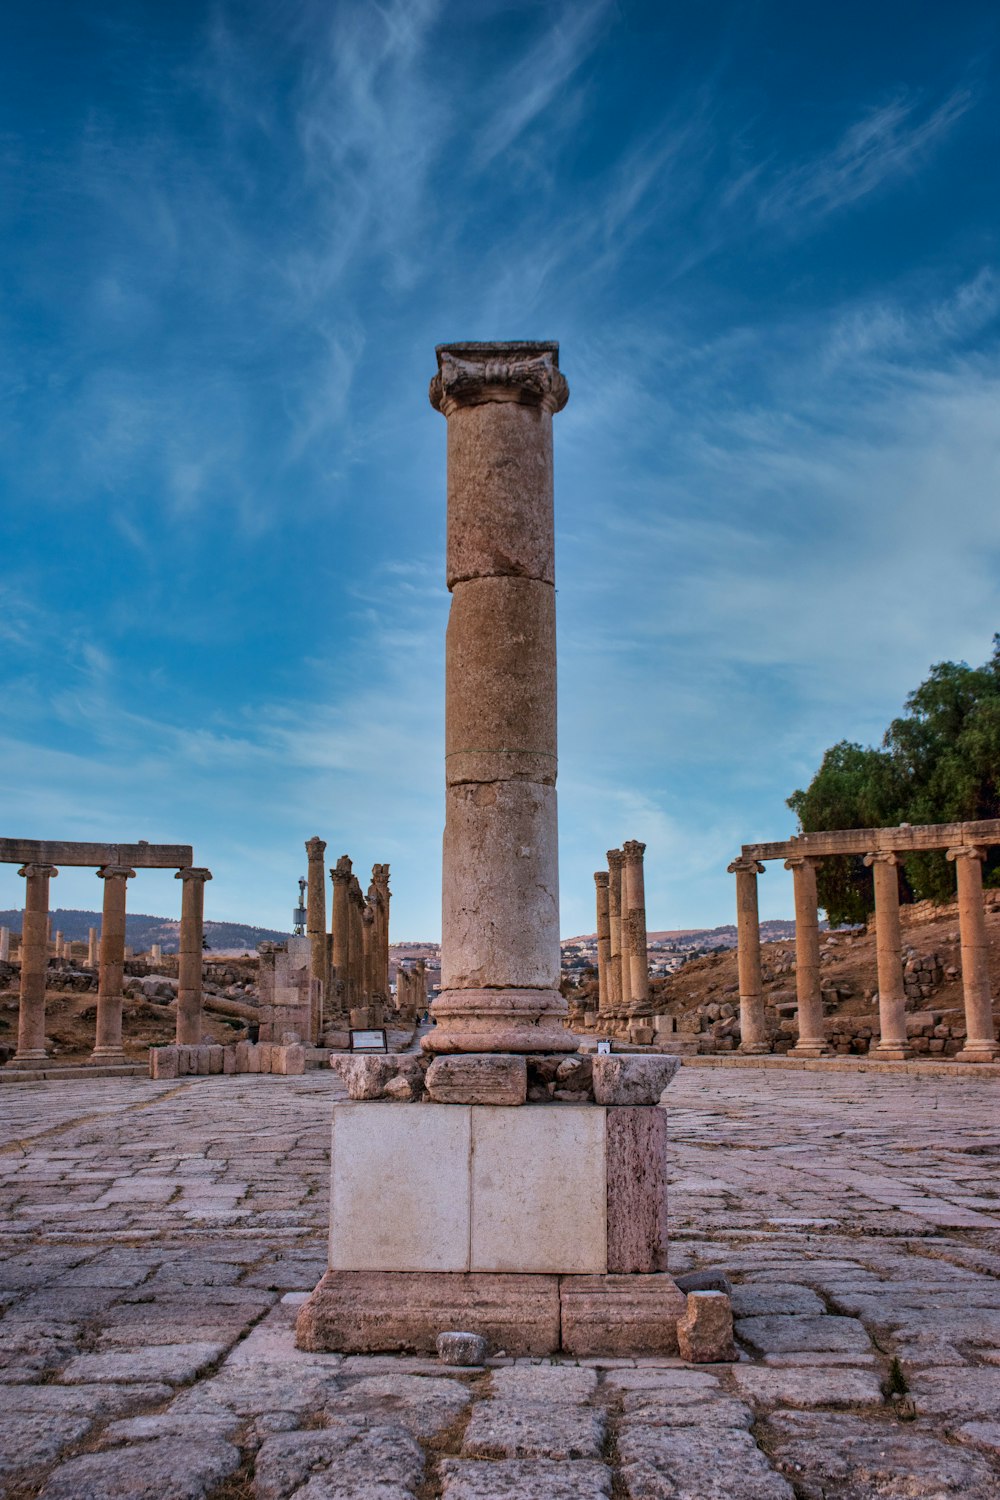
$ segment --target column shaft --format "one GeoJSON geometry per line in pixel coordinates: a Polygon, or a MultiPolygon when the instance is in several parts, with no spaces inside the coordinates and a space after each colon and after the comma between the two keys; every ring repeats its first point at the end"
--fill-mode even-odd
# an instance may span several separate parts
{"type": "Polygon", "coordinates": [[[872,868],[876,919],[876,949],[880,1026],[880,1041],[869,1050],[885,1060],[904,1060],[913,1055],[907,1040],[905,1008],[906,1001],[902,962],[902,943],[899,908],[898,857],[892,851],[875,851],[865,857],[865,864],[872,868]]]}
{"type": "Polygon", "coordinates": [[[741,1053],[760,1054],[770,1051],[766,1022],[762,986],[757,878],[765,870],[762,863],[741,857],[727,867],[736,877],[737,933],[737,954],[740,1006],[741,1053]]]}
{"type": "Polygon", "coordinates": [[[345,855],[339,858],[336,866],[330,872],[333,885],[332,914],[332,950],[333,980],[338,1011],[342,1014],[350,1009],[349,986],[351,927],[351,903],[352,863],[349,857],[345,855]]]}
{"type": "Polygon", "coordinates": [[[326,843],[315,835],[305,843],[308,861],[307,872],[307,934],[310,940],[310,967],[311,977],[320,982],[325,992],[329,982],[327,955],[324,861],[326,843]]]}
{"type": "Polygon", "coordinates": [[[607,1011],[609,1003],[610,930],[609,897],[609,876],[607,871],[599,871],[594,874],[596,894],[597,965],[598,969],[599,1003],[599,1013],[607,1011]]]}
{"type": "Polygon", "coordinates": [[[49,881],[58,875],[57,868],[49,865],[26,865],[17,872],[26,879],[25,903],[20,946],[21,968],[17,1050],[13,1062],[27,1064],[45,1060],[45,991],[48,951],[48,924],[49,881]]]}
{"type": "Polygon", "coordinates": [[[622,1006],[622,943],[621,874],[624,855],[620,849],[606,851],[609,868],[608,885],[609,940],[608,1005],[615,1010],[622,1006]]]}
{"type": "Polygon", "coordinates": [[[127,880],[134,877],[135,871],[123,866],[105,866],[98,873],[104,884],[95,1047],[91,1059],[97,1062],[124,1062],[122,1040],[122,991],[126,928],[126,902],[127,880]]]}
{"type": "Polygon", "coordinates": [[[185,867],[174,877],[182,881],[182,904],[179,941],[179,974],[176,1041],[180,1045],[198,1045],[201,1041],[203,998],[203,935],[205,882],[213,877],[205,868],[185,867]]]}
{"type": "Polygon", "coordinates": [[[993,1061],[999,1053],[992,1013],[988,947],[982,889],[982,864],[985,858],[985,849],[975,846],[962,846],[947,851],[947,858],[956,865],[963,989],[966,1027],[966,1043],[955,1059],[966,1062],[993,1061]]]}
{"type": "Polygon", "coordinates": [[[98,963],[98,933],[96,927],[90,927],[88,931],[88,956],[87,961],[88,967],[96,967],[98,963]]]}
{"type": "Polygon", "coordinates": [[[433,1004],[437,1028],[422,1041],[428,1051],[569,1051],[576,1043],[563,1024],[568,1009],[559,991],[560,971],[556,781],[555,620],[552,457],[552,416],[568,398],[555,344],[441,346],[430,398],[448,423],[448,586],[452,593],[446,645],[446,812],[443,870],[442,994],[433,1004]]]}
{"type": "Polygon", "coordinates": [[[790,1055],[811,1057],[829,1054],[831,1050],[825,1038],[820,980],[818,915],[816,889],[816,869],[819,861],[810,856],[794,856],[785,862],[785,867],[793,870],[796,930],[796,985],[798,1005],[798,1040],[790,1055]]]}
{"type": "Polygon", "coordinates": [[[631,1002],[641,1004],[649,1001],[649,973],[647,928],[644,887],[644,843],[632,840],[623,843],[624,865],[624,890],[627,914],[625,926],[626,932],[631,1002]]]}
{"type": "Polygon", "coordinates": [[[620,922],[619,950],[620,992],[622,1008],[628,1007],[632,1000],[631,969],[628,924],[628,897],[624,854],[618,870],[620,922]]]}

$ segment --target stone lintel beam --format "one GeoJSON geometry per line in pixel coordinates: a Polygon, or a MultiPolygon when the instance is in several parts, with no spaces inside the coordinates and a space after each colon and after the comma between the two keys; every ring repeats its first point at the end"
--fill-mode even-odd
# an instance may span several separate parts
{"type": "Polygon", "coordinates": [[[798,835],[784,841],[742,845],[742,857],[760,860],[784,860],[803,853],[820,857],[841,854],[865,855],[871,852],[893,851],[902,854],[947,849],[954,846],[970,845],[993,846],[1000,844],[1000,818],[967,822],[927,825],[901,825],[897,827],[836,830],[798,835]]]}
{"type": "Polygon", "coordinates": [[[0,863],[33,864],[88,867],[127,866],[138,868],[177,868],[191,865],[193,858],[192,846],[157,845],[141,842],[134,844],[110,844],[12,839],[0,839],[0,863]]]}

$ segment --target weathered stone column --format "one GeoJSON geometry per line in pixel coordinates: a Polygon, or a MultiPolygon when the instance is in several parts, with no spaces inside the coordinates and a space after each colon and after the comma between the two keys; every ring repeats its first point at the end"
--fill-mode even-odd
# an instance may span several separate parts
{"type": "Polygon", "coordinates": [[[785,868],[793,870],[796,930],[796,985],[798,1005],[798,1040],[789,1055],[799,1057],[816,1057],[829,1054],[831,1050],[825,1038],[820,979],[818,915],[816,888],[816,870],[820,861],[813,856],[797,855],[785,861],[785,868]]]}
{"type": "Polygon", "coordinates": [[[351,1025],[355,1027],[365,1027],[369,1024],[367,1010],[369,1000],[365,988],[364,925],[363,919],[364,899],[357,876],[352,876],[350,888],[350,941],[348,991],[351,1025]]]}
{"type": "Polygon", "coordinates": [[[880,1028],[880,1041],[870,1048],[871,1054],[886,1060],[902,1061],[914,1055],[907,1039],[905,1009],[906,998],[903,975],[898,879],[899,858],[893,851],[881,850],[867,854],[863,862],[873,870],[873,878],[876,922],[876,948],[880,1028]]]}
{"type": "Polygon", "coordinates": [[[10,957],[10,930],[6,927],[0,927],[0,961],[4,962],[8,962],[10,957]]]}
{"type": "Polygon", "coordinates": [[[61,930],[56,930],[53,942],[54,952],[55,959],[61,959],[63,956],[63,936],[61,930]]]}
{"type": "Polygon", "coordinates": [[[627,952],[630,980],[630,998],[633,1003],[646,1003],[649,998],[649,973],[647,927],[644,888],[644,843],[631,840],[623,844],[624,865],[623,870],[625,905],[624,926],[626,941],[623,945],[627,952]]]}
{"type": "Polygon", "coordinates": [[[728,872],[736,875],[737,935],[737,954],[740,1008],[741,1053],[754,1055],[770,1052],[770,1044],[768,1039],[762,987],[757,877],[764,872],[764,865],[756,860],[740,857],[728,865],[728,872]]]}
{"type": "Polygon", "coordinates": [[[362,909],[363,968],[364,976],[363,985],[368,1013],[368,1024],[372,1026],[381,1026],[383,1019],[383,1004],[377,988],[378,948],[378,922],[375,906],[367,901],[362,909]]]}
{"type": "Polygon", "coordinates": [[[443,866],[442,992],[432,1005],[437,1028],[422,1041],[429,1052],[523,1052],[575,1050],[576,1040],[563,1025],[568,1008],[559,991],[560,970],[556,782],[556,690],[552,418],[569,396],[554,342],[441,345],[429,398],[448,423],[448,586],[452,593],[446,652],[446,818],[443,866]]]}
{"type": "Polygon", "coordinates": [[[88,931],[88,954],[87,963],[89,967],[96,967],[98,963],[98,932],[96,927],[90,927],[88,931]]]}
{"type": "Polygon", "coordinates": [[[349,984],[351,928],[351,910],[352,860],[345,855],[339,858],[335,867],[330,870],[333,887],[332,910],[332,947],[333,981],[339,1012],[346,1013],[350,1007],[349,984]]]}
{"type": "Polygon", "coordinates": [[[986,850],[980,846],[964,845],[947,850],[947,859],[955,864],[957,881],[963,989],[967,1040],[955,1060],[966,1062],[993,1061],[999,1052],[993,1020],[990,987],[989,958],[982,890],[982,864],[986,856],[986,850]]]}
{"type": "Polygon", "coordinates": [[[182,881],[182,905],[179,941],[179,973],[176,1040],[178,1045],[199,1045],[201,1040],[203,991],[202,986],[203,952],[204,884],[212,878],[210,871],[199,867],[184,867],[174,877],[182,881]]]}
{"type": "Polygon", "coordinates": [[[614,1011],[622,1005],[622,945],[623,931],[621,903],[623,854],[618,848],[606,852],[609,867],[608,886],[609,932],[609,958],[607,1003],[614,1011]]]}
{"type": "Polygon", "coordinates": [[[26,879],[25,906],[23,916],[20,948],[21,968],[17,1050],[13,1062],[28,1065],[45,1060],[45,989],[47,965],[49,881],[58,875],[58,870],[52,865],[27,864],[17,872],[26,879]]]}
{"type": "Polygon", "coordinates": [[[375,864],[372,869],[372,881],[378,895],[376,910],[378,947],[376,969],[376,987],[383,999],[387,999],[389,992],[389,919],[391,892],[389,886],[390,866],[386,864],[375,864]]]}
{"type": "Polygon", "coordinates": [[[308,862],[307,873],[307,934],[310,940],[310,971],[312,979],[319,980],[324,996],[330,980],[327,953],[324,859],[326,842],[315,836],[305,842],[308,862]]]}
{"type": "Polygon", "coordinates": [[[609,985],[610,950],[609,879],[607,870],[594,873],[596,896],[597,963],[598,969],[599,1003],[598,1007],[599,1013],[606,1011],[609,1003],[608,993],[609,985]]]}
{"type": "Polygon", "coordinates": [[[126,866],[110,865],[101,868],[97,874],[104,882],[99,979],[95,1045],[91,1057],[92,1062],[123,1063],[125,1056],[122,1044],[123,967],[125,952],[127,879],[135,877],[135,871],[126,866]]]}
{"type": "Polygon", "coordinates": [[[620,922],[620,952],[619,957],[621,1007],[626,1010],[632,1003],[631,969],[628,926],[628,898],[624,848],[618,870],[620,922]]]}

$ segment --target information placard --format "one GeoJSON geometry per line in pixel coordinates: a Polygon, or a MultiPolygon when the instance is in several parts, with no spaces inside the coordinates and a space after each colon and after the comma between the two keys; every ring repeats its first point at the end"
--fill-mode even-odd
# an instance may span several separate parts
{"type": "Polygon", "coordinates": [[[385,1029],[374,1029],[359,1029],[350,1031],[350,1049],[352,1053],[387,1053],[387,1035],[385,1029]]]}

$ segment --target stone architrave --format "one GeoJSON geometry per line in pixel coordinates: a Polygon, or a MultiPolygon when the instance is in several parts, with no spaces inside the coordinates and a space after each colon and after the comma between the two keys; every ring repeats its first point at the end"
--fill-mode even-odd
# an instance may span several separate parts
{"type": "Polygon", "coordinates": [[[349,992],[351,929],[351,910],[352,860],[346,855],[342,855],[330,872],[333,885],[332,912],[332,957],[334,982],[339,1012],[349,1010],[350,1001],[349,992]]]}
{"type": "Polygon", "coordinates": [[[762,986],[757,876],[764,873],[764,865],[755,859],[740,857],[728,865],[728,872],[736,875],[737,933],[737,955],[739,986],[741,1041],[739,1051],[746,1054],[762,1054],[770,1051],[766,1024],[762,986]]]}
{"type": "Polygon", "coordinates": [[[798,1040],[789,1055],[795,1057],[816,1057],[830,1054],[832,1050],[825,1039],[820,978],[818,915],[816,886],[816,871],[821,861],[814,856],[794,855],[785,861],[785,868],[793,871],[796,932],[796,986],[798,1006],[798,1040]]]}
{"type": "Polygon", "coordinates": [[[0,962],[8,962],[10,957],[10,930],[6,927],[0,927],[0,962]]]}
{"type": "Polygon", "coordinates": [[[448,421],[447,583],[452,595],[446,647],[446,819],[443,856],[442,992],[432,1006],[437,1027],[421,1043],[427,1051],[571,1052],[577,1043],[564,1024],[568,1006],[559,991],[560,971],[556,781],[557,760],[552,415],[564,407],[569,393],[554,342],[440,345],[429,399],[448,421]]]}
{"type": "Polygon", "coordinates": [[[876,949],[880,1027],[880,1041],[870,1049],[872,1054],[884,1060],[904,1061],[914,1054],[907,1041],[905,1007],[906,1001],[903,972],[898,879],[899,856],[892,851],[880,850],[866,854],[864,864],[873,869],[873,877],[876,923],[876,949]]]}
{"type": "Polygon", "coordinates": [[[203,951],[204,891],[205,883],[212,878],[210,871],[200,867],[184,867],[174,877],[182,881],[182,904],[179,939],[179,969],[176,1041],[179,1046],[198,1046],[201,1042],[203,995],[203,951]]]}
{"type": "MultiPolygon", "coordinates": [[[[321,985],[320,995],[324,997],[329,984],[327,953],[324,862],[326,843],[315,835],[304,843],[307,854],[307,934],[310,940],[310,976],[321,985]]],[[[318,1032],[322,1021],[317,1016],[314,1031],[318,1032]]]]}
{"type": "Polygon", "coordinates": [[[607,851],[609,869],[608,886],[609,934],[608,1004],[614,1011],[620,1007],[623,999],[622,986],[622,948],[623,930],[621,900],[622,884],[621,876],[624,857],[620,848],[607,851]]]}
{"type": "Polygon", "coordinates": [[[122,1063],[125,1059],[122,1041],[123,969],[125,952],[127,880],[135,876],[135,870],[122,865],[107,865],[97,872],[104,885],[95,1047],[91,1056],[92,1061],[100,1063],[122,1063]]]}
{"type": "Polygon", "coordinates": [[[982,866],[986,853],[982,846],[964,845],[948,849],[946,857],[956,866],[963,988],[966,1028],[966,1043],[955,1059],[964,1062],[994,1061],[999,1053],[992,1013],[988,948],[982,886],[982,866]]]}
{"type": "Polygon", "coordinates": [[[644,855],[646,844],[631,839],[623,844],[623,893],[625,900],[623,911],[623,943],[629,968],[630,998],[633,1003],[644,1004],[649,1000],[649,972],[647,927],[644,888],[644,855]]]}
{"type": "Polygon", "coordinates": [[[610,931],[609,898],[609,875],[607,871],[596,871],[594,875],[596,895],[597,964],[598,968],[599,1001],[598,1005],[599,1013],[607,1011],[609,1004],[610,931]]]}
{"type": "Polygon", "coordinates": [[[99,950],[98,941],[98,931],[96,927],[90,927],[88,931],[88,954],[87,961],[88,967],[96,967],[98,964],[99,950]]]}
{"type": "Polygon", "coordinates": [[[26,881],[26,887],[20,949],[21,967],[17,1049],[13,1060],[15,1064],[29,1065],[45,1060],[45,989],[47,965],[49,881],[59,874],[53,865],[27,864],[17,871],[26,881]]]}

